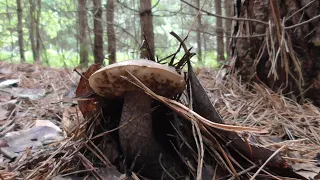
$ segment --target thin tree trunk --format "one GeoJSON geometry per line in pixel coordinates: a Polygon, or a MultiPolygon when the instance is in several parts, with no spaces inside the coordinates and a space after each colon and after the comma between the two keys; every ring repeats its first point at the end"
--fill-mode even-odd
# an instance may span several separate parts
{"type": "MultiPolygon", "coordinates": [[[[201,31],[202,27],[201,20],[201,12],[200,12],[197,18],[197,33],[196,31],[197,35],[197,54],[198,60],[201,64],[202,62],[202,51],[201,36],[201,31]]],[[[200,0],[196,0],[197,6],[199,9],[200,7],[200,0]]]]}
{"type": "Polygon", "coordinates": [[[109,60],[109,64],[115,63],[116,61],[116,38],[114,28],[114,0],[107,0],[107,8],[106,6],[107,12],[107,18],[106,16],[107,22],[107,28],[108,46],[108,52],[109,54],[108,58],[109,60]]]}
{"type": "Polygon", "coordinates": [[[155,53],[154,37],[153,26],[153,21],[151,5],[151,0],[140,0],[140,15],[141,33],[141,39],[143,42],[145,36],[150,49],[151,55],[148,54],[148,50],[144,49],[142,49],[140,56],[141,58],[145,58],[152,59],[155,53]]]}
{"type": "Polygon", "coordinates": [[[35,33],[36,32],[35,29],[35,19],[34,14],[36,7],[32,0],[29,0],[30,10],[30,26],[29,30],[30,38],[31,47],[33,55],[33,58],[34,62],[37,62],[37,58],[36,60],[37,55],[36,51],[35,36],[36,36],[35,33]]]}
{"type": "Polygon", "coordinates": [[[80,67],[87,67],[88,65],[88,56],[89,52],[88,41],[88,32],[87,34],[88,22],[87,17],[86,4],[87,0],[78,0],[78,6],[79,24],[79,34],[80,52],[80,67]]]}
{"type": "MultiPolygon", "coordinates": [[[[138,38],[140,33],[139,30],[141,30],[138,26],[137,28],[137,23],[139,26],[139,17],[136,16],[136,12],[134,11],[132,11],[133,19],[133,23],[132,21],[133,27],[133,33],[134,31],[133,37],[135,40],[136,42],[137,36],[138,38]]],[[[139,58],[140,54],[138,51],[133,52],[135,53],[131,53],[133,56],[133,58],[139,58]]],[[[135,8],[136,4],[136,0],[132,0],[132,7],[135,8]]],[[[134,49],[138,49],[139,43],[134,43],[134,49]]]]}
{"type": "Polygon", "coordinates": [[[103,43],[103,36],[102,17],[102,13],[101,0],[93,0],[93,4],[94,8],[93,7],[94,21],[94,52],[93,50],[94,58],[94,62],[97,63],[101,64],[104,62],[103,43]]]}
{"type": "MultiPolygon", "coordinates": [[[[228,19],[225,19],[225,47],[227,58],[228,60],[230,56],[230,41],[231,31],[232,21],[228,19]]],[[[232,13],[233,1],[229,0],[224,0],[225,12],[226,17],[231,17],[232,15],[232,13]]]]}
{"type": "MultiPolygon", "coordinates": [[[[217,43],[217,49],[218,61],[224,61],[225,59],[224,52],[224,48],[223,31],[223,23],[221,18],[216,18],[216,25],[217,43]]],[[[219,15],[222,15],[221,0],[215,0],[215,13],[219,15]]]]}
{"type": "Polygon", "coordinates": [[[18,38],[20,54],[20,61],[23,62],[25,61],[24,48],[23,31],[22,19],[23,15],[21,4],[21,0],[18,0],[16,1],[17,5],[17,11],[18,25],[17,30],[18,28],[18,38]]]}
{"type": "Polygon", "coordinates": [[[40,63],[40,40],[39,35],[40,37],[39,28],[40,30],[39,24],[40,26],[40,20],[41,4],[41,0],[39,0],[36,2],[32,0],[29,0],[30,10],[30,26],[29,31],[31,44],[34,62],[39,63],[40,63]]]}
{"type": "Polygon", "coordinates": [[[14,50],[13,52],[14,47],[13,32],[11,25],[11,14],[9,13],[9,9],[8,0],[6,0],[6,13],[8,20],[9,24],[8,28],[9,26],[8,30],[10,34],[11,40],[11,62],[12,60],[14,55],[13,54],[14,50]]]}
{"type": "Polygon", "coordinates": [[[37,1],[37,7],[38,5],[37,9],[36,22],[36,47],[37,57],[38,61],[36,62],[40,62],[41,45],[40,29],[40,25],[41,9],[42,1],[40,0],[37,1]]]}
{"type": "Polygon", "coordinates": [[[204,51],[203,56],[205,61],[206,59],[205,58],[207,54],[207,51],[208,47],[207,49],[207,44],[205,40],[206,40],[206,36],[203,32],[202,35],[202,39],[204,40],[203,43],[203,49],[204,51]]]}

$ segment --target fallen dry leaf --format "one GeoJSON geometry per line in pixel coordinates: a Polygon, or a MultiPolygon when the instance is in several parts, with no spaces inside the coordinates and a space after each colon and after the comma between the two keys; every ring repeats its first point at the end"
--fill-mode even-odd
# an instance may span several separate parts
{"type": "Polygon", "coordinates": [[[0,91],[7,92],[5,93],[10,93],[11,95],[15,97],[28,98],[32,100],[37,100],[45,96],[46,90],[44,89],[26,88],[22,88],[18,87],[16,88],[4,88],[0,89],[0,91]]]}
{"type": "Polygon", "coordinates": [[[293,168],[294,172],[308,179],[314,179],[320,172],[320,167],[315,163],[310,162],[308,163],[304,162],[306,163],[295,163],[290,166],[293,168]]]}
{"type": "Polygon", "coordinates": [[[20,80],[18,79],[7,79],[1,82],[0,83],[0,88],[2,88],[12,86],[18,84],[20,80]]]}
{"type": "Polygon", "coordinates": [[[99,110],[100,109],[99,104],[95,103],[98,101],[98,97],[93,95],[95,94],[95,93],[90,86],[88,80],[91,75],[92,74],[99,69],[100,69],[100,65],[98,64],[94,64],[90,66],[86,72],[82,73],[82,75],[79,83],[75,93],[77,98],[89,98],[85,100],[79,100],[78,103],[79,108],[83,115],[83,117],[87,118],[90,114],[99,110]]]}
{"type": "Polygon", "coordinates": [[[73,106],[71,107],[65,108],[64,112],[63,113],[62,122],[61,120],[61,125],[60,125],[63,130],[67,131],[67,133],[71,132],[74,128],[80,125],[84,120],[84,118],[78,106],[73,106]]]}
{"type": "Polygon", "coordinates": [[[64,138],[61,133],[61,130],[49,121],[47,120],[48,121],[39,123],[28,129],[7,133],[4,137],[0,139],[0,144],[6,144],[0,148],[0,152],[2,153],[11,159],[16,157],[24,153],[27,148],[31,148],[33,152],[34,151],[46,145],[47,144],[61,140],[64,138]]]}

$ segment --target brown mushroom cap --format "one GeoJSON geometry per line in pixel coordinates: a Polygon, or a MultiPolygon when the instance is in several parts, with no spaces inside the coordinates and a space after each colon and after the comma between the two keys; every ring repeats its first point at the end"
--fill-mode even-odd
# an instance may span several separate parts
{"type": "Polygon", "coordinates": [[[112,64],[100,69],[91,75],[89,79],[89,83],[91,87],[95,92],[101,96],[108,98],[121,97],[125,92],[132,91],[136,91],[140,89],[120,76],[128,76],[126,70],[130,72],[149,88],[157,94],[167,97],[172,97],[180,93],[185,89],[186,85],[184,78],[177,73],[174,68],[164,65],[157,63],[153,61],[142,59],[137,60],[129,60],[117,63],[112,64]]]}

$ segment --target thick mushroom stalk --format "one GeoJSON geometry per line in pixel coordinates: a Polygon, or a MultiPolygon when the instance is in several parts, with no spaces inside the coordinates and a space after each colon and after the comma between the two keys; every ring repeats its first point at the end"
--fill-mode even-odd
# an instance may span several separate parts
{"type": "Polygon", "coordinates": [[[141,169],[143,166],[142,172],[148,173],[152,178],[157,179],[161,177],[167,177],[168,174],[164,173],[163,167],[166,171],[170,171],[170,169],[174,169],[176,173],[182,173],[180,165],[178,165],[173,157],[165,151],[155,138],[153,130],[152,115],[151,109],[152,103],[152,99],[148,95],[143,92],[139,91],[134,91],[125,93],[124,98],[124,103],[120,123],[119,136],[120,140],[120,144],[123,152],[131,163],[135,163],[134,166],[137,169],[141,169]],[[162,154],[161,161],[161,166],[159,160],[160,154],[162,154]]]}
{"type": "Polygon", "coordinates": [[[120,127],[119,132],[120,143],[124,154],[130,159],[133,160],[137,155],[137,162],[144,161],[157,161],[158,156],[162,151],[162,149],[155,139],[152,128],[152,118],[150,110],[151,110],[152,100],[148,95],[143,92],[139,91],[133,91],[125,93],[124,98],[124,103],[120,122],[120,126],[125,125],[122,127],[120,127]]]}

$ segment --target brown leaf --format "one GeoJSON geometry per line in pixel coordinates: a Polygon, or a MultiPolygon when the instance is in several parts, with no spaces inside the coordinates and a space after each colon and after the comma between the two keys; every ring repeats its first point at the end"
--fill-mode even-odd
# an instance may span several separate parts
{"type": "Polygon", "coordinates": [[[82,73],[82,78],[81,76],[80,81],[76,90],[76,97],[85,98],[89,98],[90,96],[90,99],[84,100],[78,100],[78,105],[80,110],[85,118],[87,118],[91,113],[96,112],[100,109],[98,102],[98,97],[97,95],[93,95],[95,94],[94,90],[90,87],[88,80],[91,75],[100,68],[100,65],[98,64],[94,64],[90,66],[86,72],[82,73]]]}
{"type": "Polygon", "coordinates": [[[69,132],[70,132],[76,127],[80,125],[84,120],[84,119],[79,108],[76,106],[74,107],[70,107],[65,109],[63,113],[62,121],[61,122],[61,128],[66,131],[69,132]]]}
{"type": "Polygon", "coordinates": [[[320,167],[318,167],[316,163],[308,162],[310,163],[296,163],[291,165],[292,169],[293,167],[294,172],[308,179],[313,179],[318,175],[320,174],[320,167]]]}

